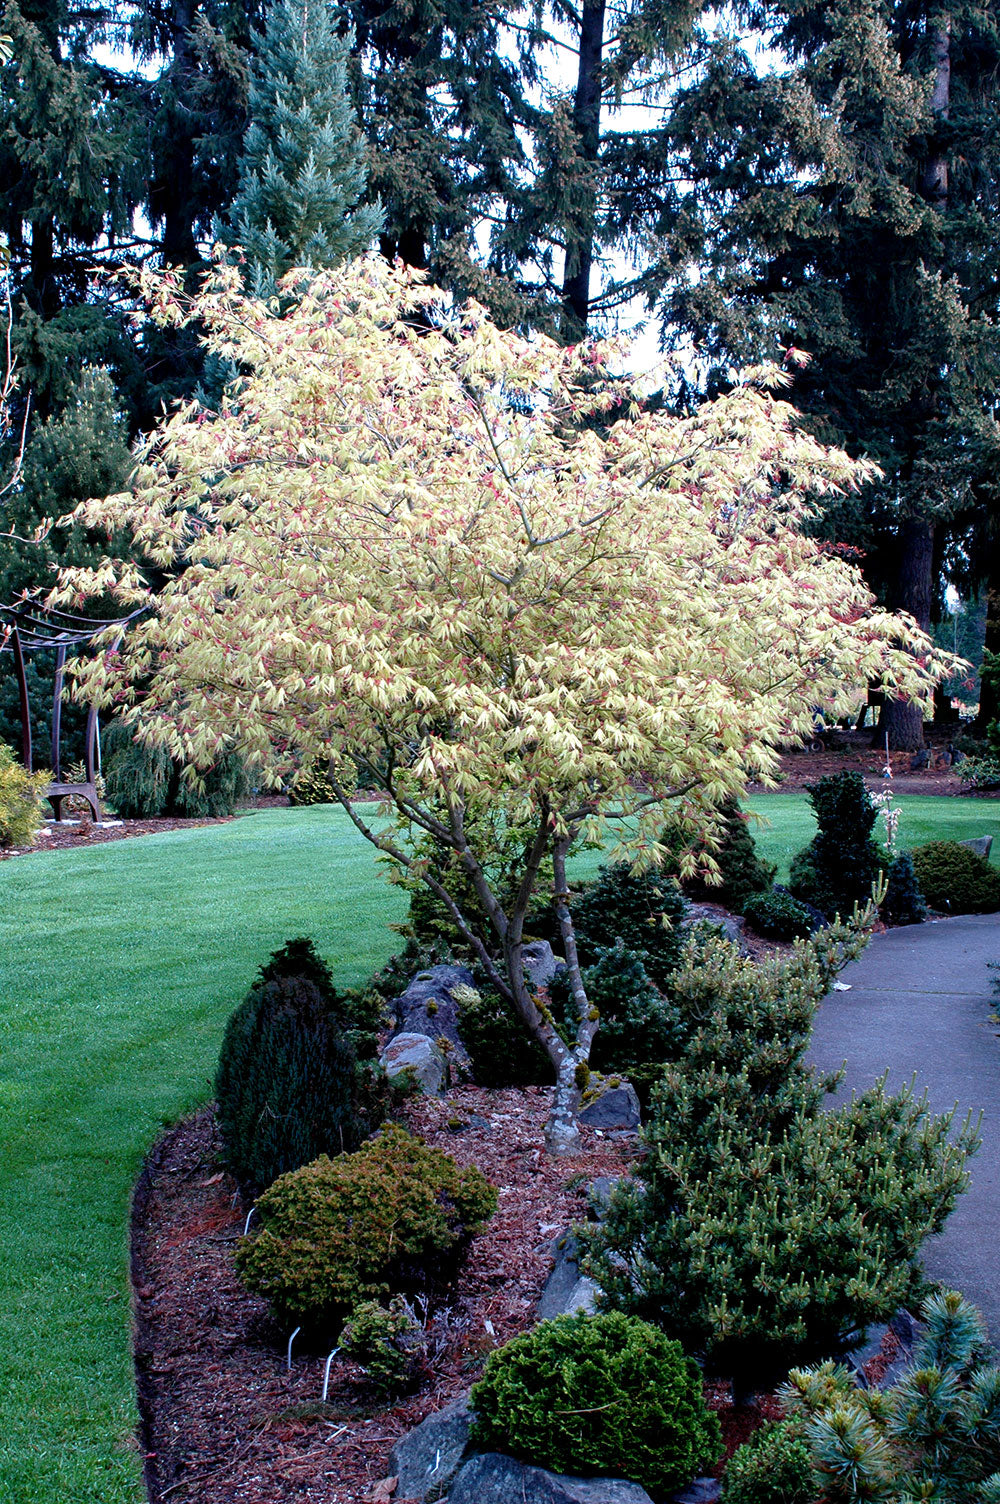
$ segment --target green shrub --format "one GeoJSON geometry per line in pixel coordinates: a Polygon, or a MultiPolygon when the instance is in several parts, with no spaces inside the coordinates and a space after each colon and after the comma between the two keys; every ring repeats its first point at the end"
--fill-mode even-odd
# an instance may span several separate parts
{"type": "Polygon", "coordinates": [[[722,880],[720,886],[685,880],[683,885],[686,892],[725,906],[734,912],[742,914],[749,899],[771,887],[777,870],[774,865],[762,861],[758,855],[748,819],[736,800],[728,800],[719,809],[720,822],[718,834],[719,844],[710,850],[722,880]]]}
{"type": "Polygon", "coordinates": [[[924,922],[928,913],[928,907],[920,888],[917,878],[912,857],[909,852],[902,852],[891,861],[886,876],[886,892],[880,908],[881,915],[889,924],[902,925],[924,922]]]}
{"type": "Polygon", "coordinates": [[[660,988],[678,963],[685,936],[683,926],[687,906],[676,879],[659,869],[636,874],[627,862],[600,868],[598,879],[586,887],[573,903],[572,914],[581,961],[588,965],[596,962],[601,951],[621,941],[626,950],[639,954],[649,978],[660,988]]]}
{"type": "Polygon", "coordinates": [[[44,822],[43,805],[43,793],[51,781],[51,775],[45,771],[30,773],[18,763],[11,749],[0,742],[0,846],[5,848],[30,846],[44,822]]]}
{"type": "Polygon", "coordinates": [[[791,1361],[836,1351],[859,1326],[888,1318],[921,1291],[920,1246],[944,1221],[967,1180],[965,1161],[977,1142],[969,1124],[950,1142],[951,1114],[935,1118],[909,1089],[890,1097],[881,1084],[834,1111],[821,1110],[831,1082],[804,1061],[813,1018],[839,964],[857,954],[863,937],[839,923],[796,945],[790,956],[755,965],[721,939],[690,946],[670,992],[690,1030],[682,1055],[661,1074],[644,1132],[647,1153],[632,1177],[617,1184],[603,1224],[580,1230],[587,1269],[596,1279],[608,1304],[652,1322],[740,1384],[785,1370],[791,1361]]]}
{"type": "MultiPolygon", "coordinates": [[[[498,810],[466,815],[466,830],[473,849],[491,854],[484,864],[486,875],[503,908],[508,909],[514,902],[522,877],[525,846],[532,833],[526,826],[505,826],[498,810]]],[[[416,854],[426,863],[429,872],[440,881],[490,955],[497,955],[497,938],[476,891],[474,883],[454,849],[426,835],[417,844],[416,854]]],[[[452,954],[466,960],[475,952],[457,926],[448,908],[419,877],[404,882],[411,892],[407,931],[420,946],[446,946],[452,954]]],[[[553,918],[549,898],[553,882],[551,857],[543,859],[536,881],[536,893],[525,924],[526,934],[553,940],[553,918]]]]}
{"type": "Polygon", "coordinates": [[[878,814],[859,771],[840,771],[806,787],[817,820],[818,832],[808,847],[796,855],[791,864],[789,887],[795,897],[813,905],[830,917],[837,913],[848,918],[855,904],[865,904],[883,868],[882,853],[872,834],[878,814]]]}
{"type": "Polygon", "coordinates": [[[817,922],[806,907],[782,887],[774,887],[767,891],[752,895],[746,902],[743,912],[748,923],[762,936],[784,941],[800,938],[807,938],[814,930],[817,922]]]}
{"type": "Polygon", "coordinates": [[[350,1315],[365,1301],[384,1302],[391,1293],[416,1291],[432,1286],[452,1273],[471,1236],[491,1217],[496,1207],[496,1191],[477,1168],[460,1169],[451,1158],[392,1125],[354,1152],[331,1159],[325,1155],[279,1179],[257,1200],[260,1230],[240,1242],[236,1255],[237,1270],[247,1287],[268,1300],[278,1315],[292,1322],[324,1329],[350,1315]]]}
{"type": "Polygon", "coordinates": [[[986,749],[965,758],[961,764],[961,781],[978,792],[992,791],[1000,788],[1000,750],[986,749]]]}
{"type": "Polygon", "coordinates": [[[983,1324],[978,1312],[956,1292],[944,1292],[927,1300],[920,1314],[926,1327],[914,1353],[913,1363],[898,1383],[885,1393],[859,1389],[850,1374],[830,1361],[815,1370],[793,1373],[781,1396],[803,1432],[824,1504],[918,1504],[1000,1504],[1000,1369],[983,1364],[987,1353],[983,1324]]]}
{"type": "Polygon", "coordinates": [[[534,1085],[552,1085],[553,1067],[541,1045],[531,1037],[509,1003],[490,987],[482,986],[474,996],[463,998],[459,1021],[460,1034],[469,1056],[473,1080],[478,1086],[490,1089],[534,1085]]]}
{"type": "Polygon", "coordinates": [[[812,1504],[818,1493],[808,1448],[794,1427],[787,1422],[774,1422],[761,1426],[746,1443],[737,1448],[726,1467],[723,1478],[722,1504],[812,1504]]]}
{"type": "MultiPolygon", "coordinates": [[[[612,947],[595,947],[593,963],[581,972],[589,1000],[600,1011],[600,1024],[590,1052],[590,1068],[606,1075],[615,1074],[627,1077],[645,1103],[665,1061],[675,1055],[679,1041],[679,1022],[676,1009],[650,982],[641,953],[628,951],[620,940],[612,947]]],[[[567,971],[560,971],[549,987],[556,1019],[565,1022],[567,1037],[572,1037],[571,1023],[573,1006],[567,971]]]]}
{"type": "Polygon", "coordinates": [[[215,818],[232,814],[239,800],[249,795],[250,785],[245,764],[237,754],[230,752],[192,782],[164,748],[147,746],[135,740],[132,728],[113,720],[102,734],[103,759],[102,768],[108,800],[120,817],[126,819],[167,816],[185,818],[215,818]]]}
{"type": "Polygon", "coordinates": [[[266,1187],[278,1176],[309,1162],[321,1153],[353,1150],[376,1128],[384,1115],[384,1101],[376,1088],[374,1060],[360,1061],[345,1004],[335,991],[330,974],[308,940],[293,940],[272,955],[249,994],[227,1022],[215,1082],[219,1123],[227,1166],[248,1190],[266,1187]]]}
{"type": "Polygon", "coordinates": [[[423,1331],[406,1302],[399,1296],[392,1298],[387,1308],[374,1301],[362,1302],[342,1329],[338,1341],[341,1353],[364,1370],[367,1385],[381,1398],[387,1399],[404,1391],[416,1382],[426,1363],[426,1351],[423,1331]]]}
{"type": "Polygon", "coordinates": [[[1000,872],[976,852],[958,841],[935,841],[915,849],[912,854],[913,865],[919,886],[927,902],[933,909],[954,913],[992,912],[1000,908],[1000,872]]]}
{"type": "Polygon", "coordinates": [[[315,763],[298,770],[288,786],[288,797],[290,806],[310,806],[335,803],[335,796],[326,765],[319,763],[315,763]]]}
{"type": "Polygon", "coordinates": [[[613,1312],[595,1316],[579,1313],[549,1320],[491,1353],[470,1397],[476,1415],[471,1441],[481,1449],[506,1451],[532,1464],[561,1473],[623,1477],[659,1494],[680,1486],[713,1466],[720,1452],[719,1420],[706,1407],[699,1370],[677,1344],[643,1322],[613,1312]]]}

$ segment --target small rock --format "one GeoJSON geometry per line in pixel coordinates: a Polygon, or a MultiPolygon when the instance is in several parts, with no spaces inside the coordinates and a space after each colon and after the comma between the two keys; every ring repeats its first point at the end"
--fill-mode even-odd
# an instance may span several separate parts
{"type": "Polygon", "coordinates": [[[380,1057],[382,1066],[390,1080],[401,1075],[404,1071],[410,1071],[424,1094],[431,1096],[441,1096],[445,1073],[445,1057],[431,1038],[424,1034],[411,1032],[394,1035],[380,1057]]]}
{"type": "Polygon", "coordinates": [[[588,1190],[588,1210],[591,1217],[597,1221],[602,1221],[606,1216],[610,1202],[611,1196],[621,1177],[614,1176],[599,1176],[594,1179],[588,1190]]]}
{"type": "Polygon", "coordinates": [[[688,903],[684,921],[685,927],[704,924],[720,931],[724,937],[745,953],[745,945],[743,934],[746,921],[740,916],[736,916],[710,907],[704,904],[688,903]]]}
{"type": "Polygon", "coordinates": [[[460,987],[476,988],[472,972],[462,965],[439,965],[416,974],[402,994],[393,1000],[392,1007],[395,1014],[398,1034],[423,1034],[432,1040],[447,1039],[451,1047],[449,1054],[453,1062],[468,1066],[468,1056],[460,1034],[460,1005],[453,996],[454,990],[460,987]]]}
{"type": "Polygon", "coordinates": [[[620,1081],[615,1085],[606,1085],[576,1114],[580,1123],[592,1128],[606,1130],[624,1130],[633,1131],[638,1128],[640,1121],[640,1105],[633,1087],[626,1081],[620,1081]]]}
{"type": "Polygon", "coordinates": [[[578,1261],[578,1242],[569,1231],[559,1237],[553,1245],[554,1266],[540,1296],[536,1313],[539,1321],[548,1320],[563,1314],[572,1314],[582,1311],[591,1314],[596,1308],[597,1287],[591,1279],[581,1273],[578,1261]]]}
{"type": "Polygon", "coordinates": [[[959,843],[967,847],[986,860],[989,860],[993,841],[992,835],[985,835],[981,837],[964,840],[959,843]]]}
{"type": "Polygon", "coordinates": [[[532,985],[536,990],[547,987],[559,970],[564,969],[565,963],[556,957],[550,943],[546,941],[533,941],[523,946],[522,954],[524,969],[532,985]]]}
{"type": "Polygon", "coordinates": [[[721,1497],[722,1486],[719,1481],[711,1477],[705,1476],[696,1479],[687,1487],[670,1495],[670,1504],[717,1504],[721,1497]]]}
{"type": "Polygon", "coordinates": [[[554,1473],[522,1463],[500,1453],[486,1453],[473,1457],[462,1466],[448,1496],[449,1504],[574,1504],[651,1504],[649,1495],[637,1484],[623,1480],[603,1478],[583,1479],[554,1473]]]}
{"type": "Polygon", "coordinates": [[[415,1500],[422,1504],[441,1499],[465,1458],[473,1416],[467,1394],[457,1398],[440,1411],[433,1413],[396,1443],[390,1456],[389,1469],[398,1476],[397,1491],[400,1499],[415,1500]]]}

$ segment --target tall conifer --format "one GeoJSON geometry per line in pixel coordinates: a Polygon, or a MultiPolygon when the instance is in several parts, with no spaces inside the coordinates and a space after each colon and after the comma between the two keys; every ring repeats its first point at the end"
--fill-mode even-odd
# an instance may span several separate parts
{"type": "Polygon", "coordinates": [[[251,69],[249,100],[250,121],[240,162],[238,191],[230,212],[232,235],[244,248],[258,286],[266,291],[290,267],[328,268],[367,249],[381,228],[382,214],[379,205],[359,205],[368,184],[364,149],[347,89],[347,68],[351,37],[335,34],[325,0],[273,0],[251,69]]]}

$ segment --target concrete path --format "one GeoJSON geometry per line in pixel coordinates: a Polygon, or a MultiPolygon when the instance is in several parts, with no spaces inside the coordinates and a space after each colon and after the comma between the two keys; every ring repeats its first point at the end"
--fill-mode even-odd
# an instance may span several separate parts
{"type": "Polygon", "coordinates": [[[1000,961],[1000,915],[958,916],[876,935],[861,959],[844,970],[840,980],[851,984],[851,991],[831,993],[819,1010],[810,1057],[820,1068],[833,1069],[846,1062],[844,1093],[867,1088],[888,1068],[890,1089],[906,1084],[916,1074],[918,1090],[927,1089],[931,1110],[983,1111],[982,1147],[970,1163],[972,1185],[959,1200],[943,1232],[928,1243],[924,1260],[929,1275],[966,1294],[984,1313],[994,1345],[1000,1348],[1000,1036],[990,1014],[1000,1011],[1000,998],[992,991],[989,961],[1000,961]]]}

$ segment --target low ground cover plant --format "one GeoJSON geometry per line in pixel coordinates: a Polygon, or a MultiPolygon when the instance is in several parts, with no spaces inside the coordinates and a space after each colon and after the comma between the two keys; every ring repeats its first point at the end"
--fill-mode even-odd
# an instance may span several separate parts
{"type": "Polygon", "coordinates": [[[885,1504],[915,1504],[923,1499],[938,1504],[997,1504],[1000,1499],[1000,1369],[989,1364],[984,1325],[978,1312],[959,1293],[947,1291],[931,1297],[920,1310],[924,1328],[911,1365],[900,1381],[886,1392],[859,1388],[847,1371],[828,1361],[817,1369],[793,1372],[781,1395],[809,1451],[817,1482],[816,1496],[828,1504],[866,1504],[877,1499],[885,1504]]]}
{"type": "Polygon", "coordinates": [[[912,854],[914,870],[922,893],[932,908],[949,913],[969,913],[992,912],[1000,908],[1000,872],[975,851],[958,841],[934,841],[917,848],[912,854]]]}
{"type": "Polygon", "coordinates": [[[593,1315],[578,1313],[547,1320],[489,1355],[481,1378],[473,1387],[470,1400],[475,1412],[472,1443],[485,1450],[503,1451],[555,1472],[627,1478],[658,1494],[680,1486],[713,1467],[720,1452],[720,1422],[705,1404],[700,1372],[675,1341],[641,1320],[615,1312],[593,1315]]]}
{"type": "Polygon", "coordinates": [[[923,1287],[918,1255],[925,1237],[939,1229],[967,1180],[965,1163],[978,1141],[969,1123],[951,1138],[952,1114],[935,1117],[909,1089],[890,1096],[882,1083],[837,1110],[821,1110],[832,1080],[817,1073],[804,1059],[816,1007],[843,961],[856,956],[865,940],[860,926],[836,923],[807,942],[798,941],[791,956],[755,965],[721,939],[694,941],[671,982],[671,995],[690,1031],[686,1043],[654,1089],[644,1137],[648,1152],[633,1175],[614,1188],[605,1222],[580,1231],[587,1268],[601,1287],[606,1304],[651,1321],[740,1384],[785,1371],[791,1363],[840,1350],[855,1331],[913,1301],[923,1287]]]}
{"type": "Polygon", "coordinates": [[[330,972],[307,938],[290,941],[271,955],[243,1003],[234,1012],[226,1026],[214,1085],[226,1165],[250,1194],[260,1191],[281,1175],[325,1154],[355,1150],[385,1117],[387,1091],[374,1054],[374,1039],[353,1029],[349,1001],[335,990],[330,972]],[[359,1041],[371,1051],[367,1056],[359,1052],[359,1041]]]}
{"type": "Polygon", "coordinates": [[[30,773],[17,761],[13,752],[6,744],[0,743],[0,847],[29,847],[44,821],[43,792],[52,779],[46,771],[30,773]]]}
{"type": "Polygon", "coordinates": [[[279,1178],[257,1201],[260,1229],[241,1241],[236,1252],[237,1271],[248,1288],[267,1299],[281,1318],[315,1328],[337,1327],[365,1301],[385,1302],[391,1295],[431,1289],[450,1275],[473,1234],[494,1214],[498,1193],[475,1166],[461,1170],[450,1157],[391,1124],[356,1152],[333,1158],[323,1155],[302,1168],[279,1178]]]}

